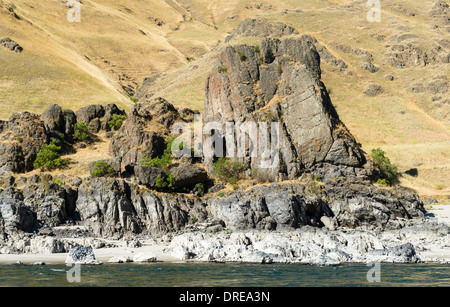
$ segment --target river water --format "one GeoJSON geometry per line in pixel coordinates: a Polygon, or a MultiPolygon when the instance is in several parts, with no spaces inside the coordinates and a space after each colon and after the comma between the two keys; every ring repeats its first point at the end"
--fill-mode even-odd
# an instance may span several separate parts
{"type": "Polygon", "coordinates": [[[353,264],[323,267],[297,264],[270,264],[266,265],[254,264],[219,263],[170,263],[158,262],[142,264],[131,263],[121,264],[105,264],[97,266],[81,266],[77,272],[74,267],[62,265],[22,266],[0,265],[0,287],[72,287],[76,286],[95,287],[317,287],[330,286],[335,287],[358,286],[381,286],[386,287],[421,286],[450,286],[450,265],[432,264],[381,264],[375,272],[376,267],[369,266],[362,264],[353,264]]]}

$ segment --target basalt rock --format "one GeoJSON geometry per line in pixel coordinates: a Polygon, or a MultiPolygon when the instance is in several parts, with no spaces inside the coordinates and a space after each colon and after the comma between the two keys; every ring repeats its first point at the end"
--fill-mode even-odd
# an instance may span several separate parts
{"type": "Polygon", "coordinates": [[[131,170],[141,162],[142,158],[154,158],[162,155],[166,146],[165,140],[170,134],[172,125],[176,122],[182,120],[178,111],[174,106],[162,98],[135,104],[130,112],[127,119],[119,130],[112,138],[109,149],[111,156],[120,156],[123,158],[122,162],[126,169],[131,170]]]}
{"type": "Polygon", "coordinates": [[[125,115],[125,111],[121,110],[114,104],[109,104],[105,106],[101,105],[90,105],[79,109],[76,113],[77,122],[83,122],[91,127],[91,131],[95,133],[99,132],[100,130],[104,130],[108,131],[112,129],[111,128],[108,123],[111,119],[114,114],[121,115],[125,115]]]}
{"type": "Polygon", "coordinates": [[[0,122],[0,173],[11,172],[20,173],[32,170],[34,161],[43,144],[47,143],[48,138],[44,123],[39,116],[28,112],[14,113],[9,120],[0,122]]]}
{"type": "Polygon", "coordinates": [[[23,48],[16,42],[7,37],[0,39],[0,45],[1,45],[6,48],[17,53],[21,53],[23,50],[23,48]]]}
{"type": "MultiPolygon", "coordinates": [[[[204,114],[205,122],[280,122],[279,142],[280,162],[278,167],[272,171],[272,177],[282,174],[291,179],[299,176],[305,168],[310,168],[315,164],[325,162],[337,165],[360,167],[365,163],[364,153],[359,148],[354,138],[339,118],[324,85],[321,81],[320,57],[309,35],[298,38],[287,38],[283,40],[268,38],[261,41],[259,50],[253,46],[241,45],[224,47],[216,64],[207,80],[204,114]]],[[[249,163],[252,168],[256,168],[260,161],[252,158],[249,163]]],[[[212,159],[204,161],[211,170],[212,159]]]]}

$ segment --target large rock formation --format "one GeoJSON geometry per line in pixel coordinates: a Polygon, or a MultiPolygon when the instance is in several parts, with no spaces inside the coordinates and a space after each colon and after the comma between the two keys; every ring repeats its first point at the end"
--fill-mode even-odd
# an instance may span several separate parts
{"type": "MultiPolygon", "coordinates": [[[[325,87],[321,80],[320,57],[309,35],[298,38],[276,39],[263,39],[259,47],[243,45],[225,47],[220,56],[218,62],[207,79],[205,108],[204,112],[205,122],[279,122],[281,127],[279,139],[280,164],[273,175],[282,174],[291,179],[300,175],[305,168],[309,169],[316,164],[323,163],[356,167],[361,167],[365,162],[364,154],[359,148],[356,141],[339,118],[331,102],[325,87]]],[[[249,163],[253,168],[258,164],[258,158],[249,163]]]]}
{"type": "Polygon", "coordinates": [[[47,143],[48,138],[44,124],[38,115],[27,112],[21,113],[14,113],[9,120],[0,122],[0,173],[13,172],[20,172],[31,171],[33,168],[33,163],[37,155],[43,144],[47,143]]]}
{"type": "Polygon", "coordinates": [[[161,98],[153,100],[135,104],[130,112],[127,120],[119,130],[113,137],[109,149],[111,156],[121,156],[123,165],[128,169],[132,171],[135,165],[139,165],[142,158],[154,158],[163,154],[166,145],[165,140],[170,134],[170,127],[177,121],[183,120],[175,107],[164,99],[161,98]]]}

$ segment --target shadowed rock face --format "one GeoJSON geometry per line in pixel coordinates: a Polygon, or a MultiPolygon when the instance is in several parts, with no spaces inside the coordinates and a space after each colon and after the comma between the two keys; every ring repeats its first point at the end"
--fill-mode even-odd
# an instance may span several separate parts
{"type": "Polygon", "coordinates": [[[217,63],[207,80],[205,108],[204,112],[205,122],[217,121],[222,122],[230,121],[237,122],[253,121],[258,122],[277,122],[281,123],[280,140],[280,156],[281,162],[277,172],[294,179],[305,169],[319,163],[328,163],[347,166],[360,167],[365,163],[363,152],[358,148],[356,141],[341,121],[332,105],[324,84],[321,81],[320,57],[310,36],[303,36],[299,38],[288,38],[283,40],[268,38],[261,41],[259,48],[252,46],[242,45],[226,47],[222,52],[217,63]]]}

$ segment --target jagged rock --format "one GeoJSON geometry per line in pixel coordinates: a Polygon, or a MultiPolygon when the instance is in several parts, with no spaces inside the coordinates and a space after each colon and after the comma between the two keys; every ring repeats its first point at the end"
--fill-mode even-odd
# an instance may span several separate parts
{"type": "Polygon", "coordinates": [[[31,232],[36,225],[36,215],[28,207],[24,205],[22,201],[18,199],[9,197],[9,196],[2,193],[0,196],[0,233],[10,235],[15,233],[18,231],[31,232]]]}
{"type": "Polygon", "coordinates": [[[36,217],[39,222],[50,227],[57,226],[64,223],[70,218],[74,218],[76,196],[75,191],[68,187],[63,187],[51,182],[47,180],[44,180],[43,184],[37,185],[29,185],[25,186],[22,192],[23,198],[23,203],[34,212],[36,213],[36,217]]]}
{"type": "Polygon", "coordinates": [[[162,169],[150,166],[148,166],[136,165],[134,168],[134,172],[137,177],[139,180],[140,184],[142,184],[150,188],[154,188],[156,184],[156,180],[158,177],[162,178],[164,177],[164,173],[162,169]]]}
{"type": "MultiPolygon", "coordinates": [[[[274,178],[277,172],[286,174],[290,179],[300,175],[304,167],[308,168],[321,162],[359,167],[365,163],[364,154],[358,147],[353,137],[340,120],[331,102],[325,87],[321,81],[320,58],[309,36],[302,36],[301,38],[273,39],[265,39],[261,41],[259,54],[254,47],[244,45],[230,46],[224,48],[215,67],[207,79],[206,96],[204,115],[206,123],[214,121],[222,124],[226,121],[241,122],[249,121],[258,122],[280,122],[280,165],[271,173],[274,178]]],[[[252,158],[250,165],[256,169],[260,161],[252,158]]],[[[212,160],[204,159],[210,171],[212,160]]]]}
{"type": "Polygon", "coordinates": [[[8,49],[17,53],[21,53],[23,50],[23,49],[19,44],[7,37],[0,39],[0,45],[1,45],[8,49]]]}
{"type": "Polygon", "coordinates": [[[64,132],[65,130],[65,125],[63,113],[62,109],[59,105],[55,104],[52,104],[47,108],[41,116],[41,118],[43,121],[47,132],[53,132],[55,131],[60,132],[64,132]]]}
{"type": "Polygon", "coordinates": [[[83,122],[90,126],[92,132],[96,133],[100,131],[101,129],[109,131],[112,127],[109,127],[108,123],[111,119],[113,114],[124,115],[125,113],[124,111],[119,109],[116,104],[109,104],[105,106],[101,105],[90,105],[79,109],[76,113],[77,122],[83,122]]]}
{"type": "Polygon", "coordinates": [[[76,124],[77,120],[76,114],[71,110],[65,109],[67,110],[63,110],[64,128],[64,130],[63,131],[68,138],[71,139],[74,132],[73,126],[76,124]]]}
{"type": "Polygon", "coordinates": [[[104,162],[108,166],[104,169],[106,173],[99,176],[120,176],[122,171],[122,158],[120,157],[116,157],[114,158],[101,160],[90,162],[88,166],[89,170],[91,176],[95,176],[93,171],[97,171],[101,170],[104,162]]]}
{"type": "Polygon", "coordinates": [[[0,122],[0,173],[11,172],[20,173],[32,170],[34,161],[43,144],[47,143],[47,137],[45,127],[43,122],[38,115],[27,112],[21,113],[14,113],[9,120],[0,122]]]}
{"type": "Polygon", "coordinates": [[[151,252],[139,252],[141,253],[137,253],[133,258],[133,262],[156,262],[157,260],[157,258],[155,254],[151,252]]]}
{"type": "Polygon", "coordinates": [[[385,91],[384,90],[380,85],[371,83],[370,85],[369,83],[364,91],[364,94],[370,97],[373,97],[381,94],[385,91]]]}
{"type": "Polygon", "coordinates": [[[135,104],[130,112],[128,118],[116,134],[112,138],[109,149],[111,156],[122,156],[124,165],[126,169],[131,169],[140,163],[142,158],[154,158],[163,154],[166,145],[165,140],[171,132],[170,129],[175,122],[181,119],[180,115],[173,105],[161,98],[154,100],[135,104]]]}
{"type": "Polygon", "coordinates": [[[174,189],[179,189],[185,187],[192,187],[199,183],[204,183],[207,181],[208,177],[206,170],[200,167],[193,164],[187,163],[183,163],[179,165],[170,169],[170,174],[173,175],[174,185],[174,189]]]}
{"type": "Polygon", "coordinates": [[[293,34],[298,34],[298,32],[292,27],[280,22],[271,22],[263,18],[257,19],[248,19],[239,24],[237,28],[225,39],[225,42],[228,42],[235,38],[239,36],[246,37],[250,36],[259,37],[281,37],[293,34]]]}
{"type": "Polygon", "coordinates": [[[386,249],[378,249],[372,250],[367,253],[366,260],[369,263],[381,262],[404,263],[414,263],[418,261],[418,258],[415,251],[414,247],[411,243],[407,243],[402,245],[386,249]]]}
{"type": "Polygon", "coordinates": [[[446,1],[442,0],[438,0],[433,3],[433,6],[429,13],[429,16],[433,18],[435,20],[443,24],[444,25],[449,25],[450,23],[450,7],[448,3],[446,1]]]}
{"type": "Polygon", "coordinates": [[[67,264],[71,264],[94,265],[103,264],[97,260],[96,259],[92,247],[88,247],[78,246],[69,251],[65,263],[67,264]]]}

